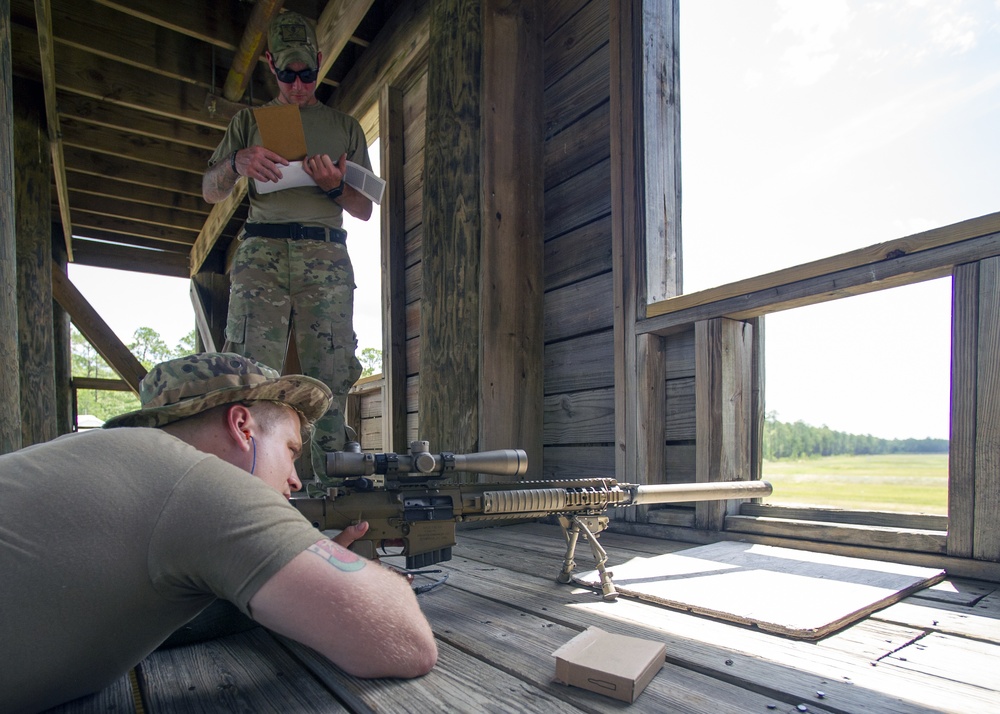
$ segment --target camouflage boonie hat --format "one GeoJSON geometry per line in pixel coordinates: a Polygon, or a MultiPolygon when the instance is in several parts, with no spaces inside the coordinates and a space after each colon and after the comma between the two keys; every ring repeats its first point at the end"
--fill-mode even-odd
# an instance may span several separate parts
{"type": "Polygon", "coordinates": [[[275,66],[280,70],[286,69],[292,62],[299,61],[305,63],[308,68],[317,69],[318,43],[313,25],[308,19],[296,12],[285,12],[273,19],[270,25],[268,35],[268,48],[273,58],[275,66]]]}
{"type": "Polygon", "coordinates": [[[235,353],[201,353],[171,360],[158,364],[140,382],[141,409],[111,418],[104,424],[104,428],[127,427],[157,427],[198,414],[213,407],[243,401],[273,401],[286,404],[301,413],[310,424],[323,415],[330,406],[332,395],[328,387],[318,380],[302,375],[281,375],[275,370],[235,353]]]}

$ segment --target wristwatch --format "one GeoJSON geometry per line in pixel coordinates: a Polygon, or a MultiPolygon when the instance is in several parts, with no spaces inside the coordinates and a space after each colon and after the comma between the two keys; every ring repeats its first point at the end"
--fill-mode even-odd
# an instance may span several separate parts
{"type": "Polygon", "coordinates": [[[343,194],[344,188],[344,181],[342,178],[340,185],[326,192],[327,197],[333,200],[337,199],[343,194]]]}

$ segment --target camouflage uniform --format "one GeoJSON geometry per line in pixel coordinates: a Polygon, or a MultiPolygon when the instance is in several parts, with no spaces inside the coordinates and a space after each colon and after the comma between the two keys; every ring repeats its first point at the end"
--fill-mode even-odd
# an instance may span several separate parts
{"type": "Polygon", "coordinates": [[[343,398],[361,374],[361,366],[355,354],[357,345],[352,323],[354,290],[353,269],[345,245],[308,240],[290,240],[253,237],[244,240],[237,253],[231,273],[232,281],[227,336],[234,350],[263,364],[282,365],[291,326],[294,334],[302,373],[323,381],[337,397],[328,412],[316,423],[315,442],[325,451],[339,450],[344,445],[343,398]]]}
{"type": "MultiPolygon", "coordinates": [[[[283,361],[292,325],[302,372],[325,382],[335,394],[330,413],[316,425],[316,442],[326,451],[339,450],[344,442],[344,408],[348,390],[361,375],[361,366],[355,355],[356,339],[353,329],[353,269],[344,243],[255,237],[243,239],[235,257],[225,348],[285,371],[283,361]]],[[[247,225],[298,223],[309,227],[341,228],[343,209],[316,186],[296,187],[259,195],[252,180],[249,187],[250,208],[247,225]]],[[[345,153],[350,161],[371,169],[364,133],[356,120],[321,103],[299,108],[309,155],[325,153],[335,160],[345,153]]],[[[262,142],[251,108],[237,112],[209,163],[227,159],[234,150],[262,142]]]]}

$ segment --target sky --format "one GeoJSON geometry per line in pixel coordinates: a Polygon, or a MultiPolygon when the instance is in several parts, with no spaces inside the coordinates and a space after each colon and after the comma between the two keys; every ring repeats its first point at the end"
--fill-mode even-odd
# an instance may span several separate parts
{"type": "MultiPolygon", "coordinates": [[[[1000,0],[894,0],[883,2],[836,0],[682,0],[680,10],[684,289],[691,292],[837,254],[1000,210],[1000,0]]],[[[766,319],[766,409],[782,419],[886,438],[948,438],[950,346],[950,279],[939,280],[770,315],[766,319]]],[[[124,342],[138,326],[153,327],[172,346],[194,326],[187,281],[70,265],[70,278],[124,342]]],[[[371,221],[346,223],[356,278],[355,330],[361,347],[381,348],[379,227],[377,206],[371,221]]],[[[379,164],[377,144],[370,153],[377,172],[379,164]]]]}
{"type": "MultiPolygon", "coordinates": [[[[680,8],[684,290],[691,292],[837,254],[1000,210],[1000,0],[893,0],[889,3],[836,0],[682,0],[680,8]]],[[[786,420],[889,438],[948,438],[950,347],[950,278],[766,316],[765,409],[786,420]]]]}

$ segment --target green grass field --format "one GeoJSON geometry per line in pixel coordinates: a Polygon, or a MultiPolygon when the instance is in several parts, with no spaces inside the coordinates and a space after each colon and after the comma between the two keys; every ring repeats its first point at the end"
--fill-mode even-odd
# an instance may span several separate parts
{"type": "Polygon", "coordinates": [[[763,478],[772,484],[774,493],[763,502],[771,505],[794,506],[813,506],[860,510],[872,510],[947,515],[948,454],[898,454],[871,456],[839,456],[800,460],[764,461],[763,478]]]}

